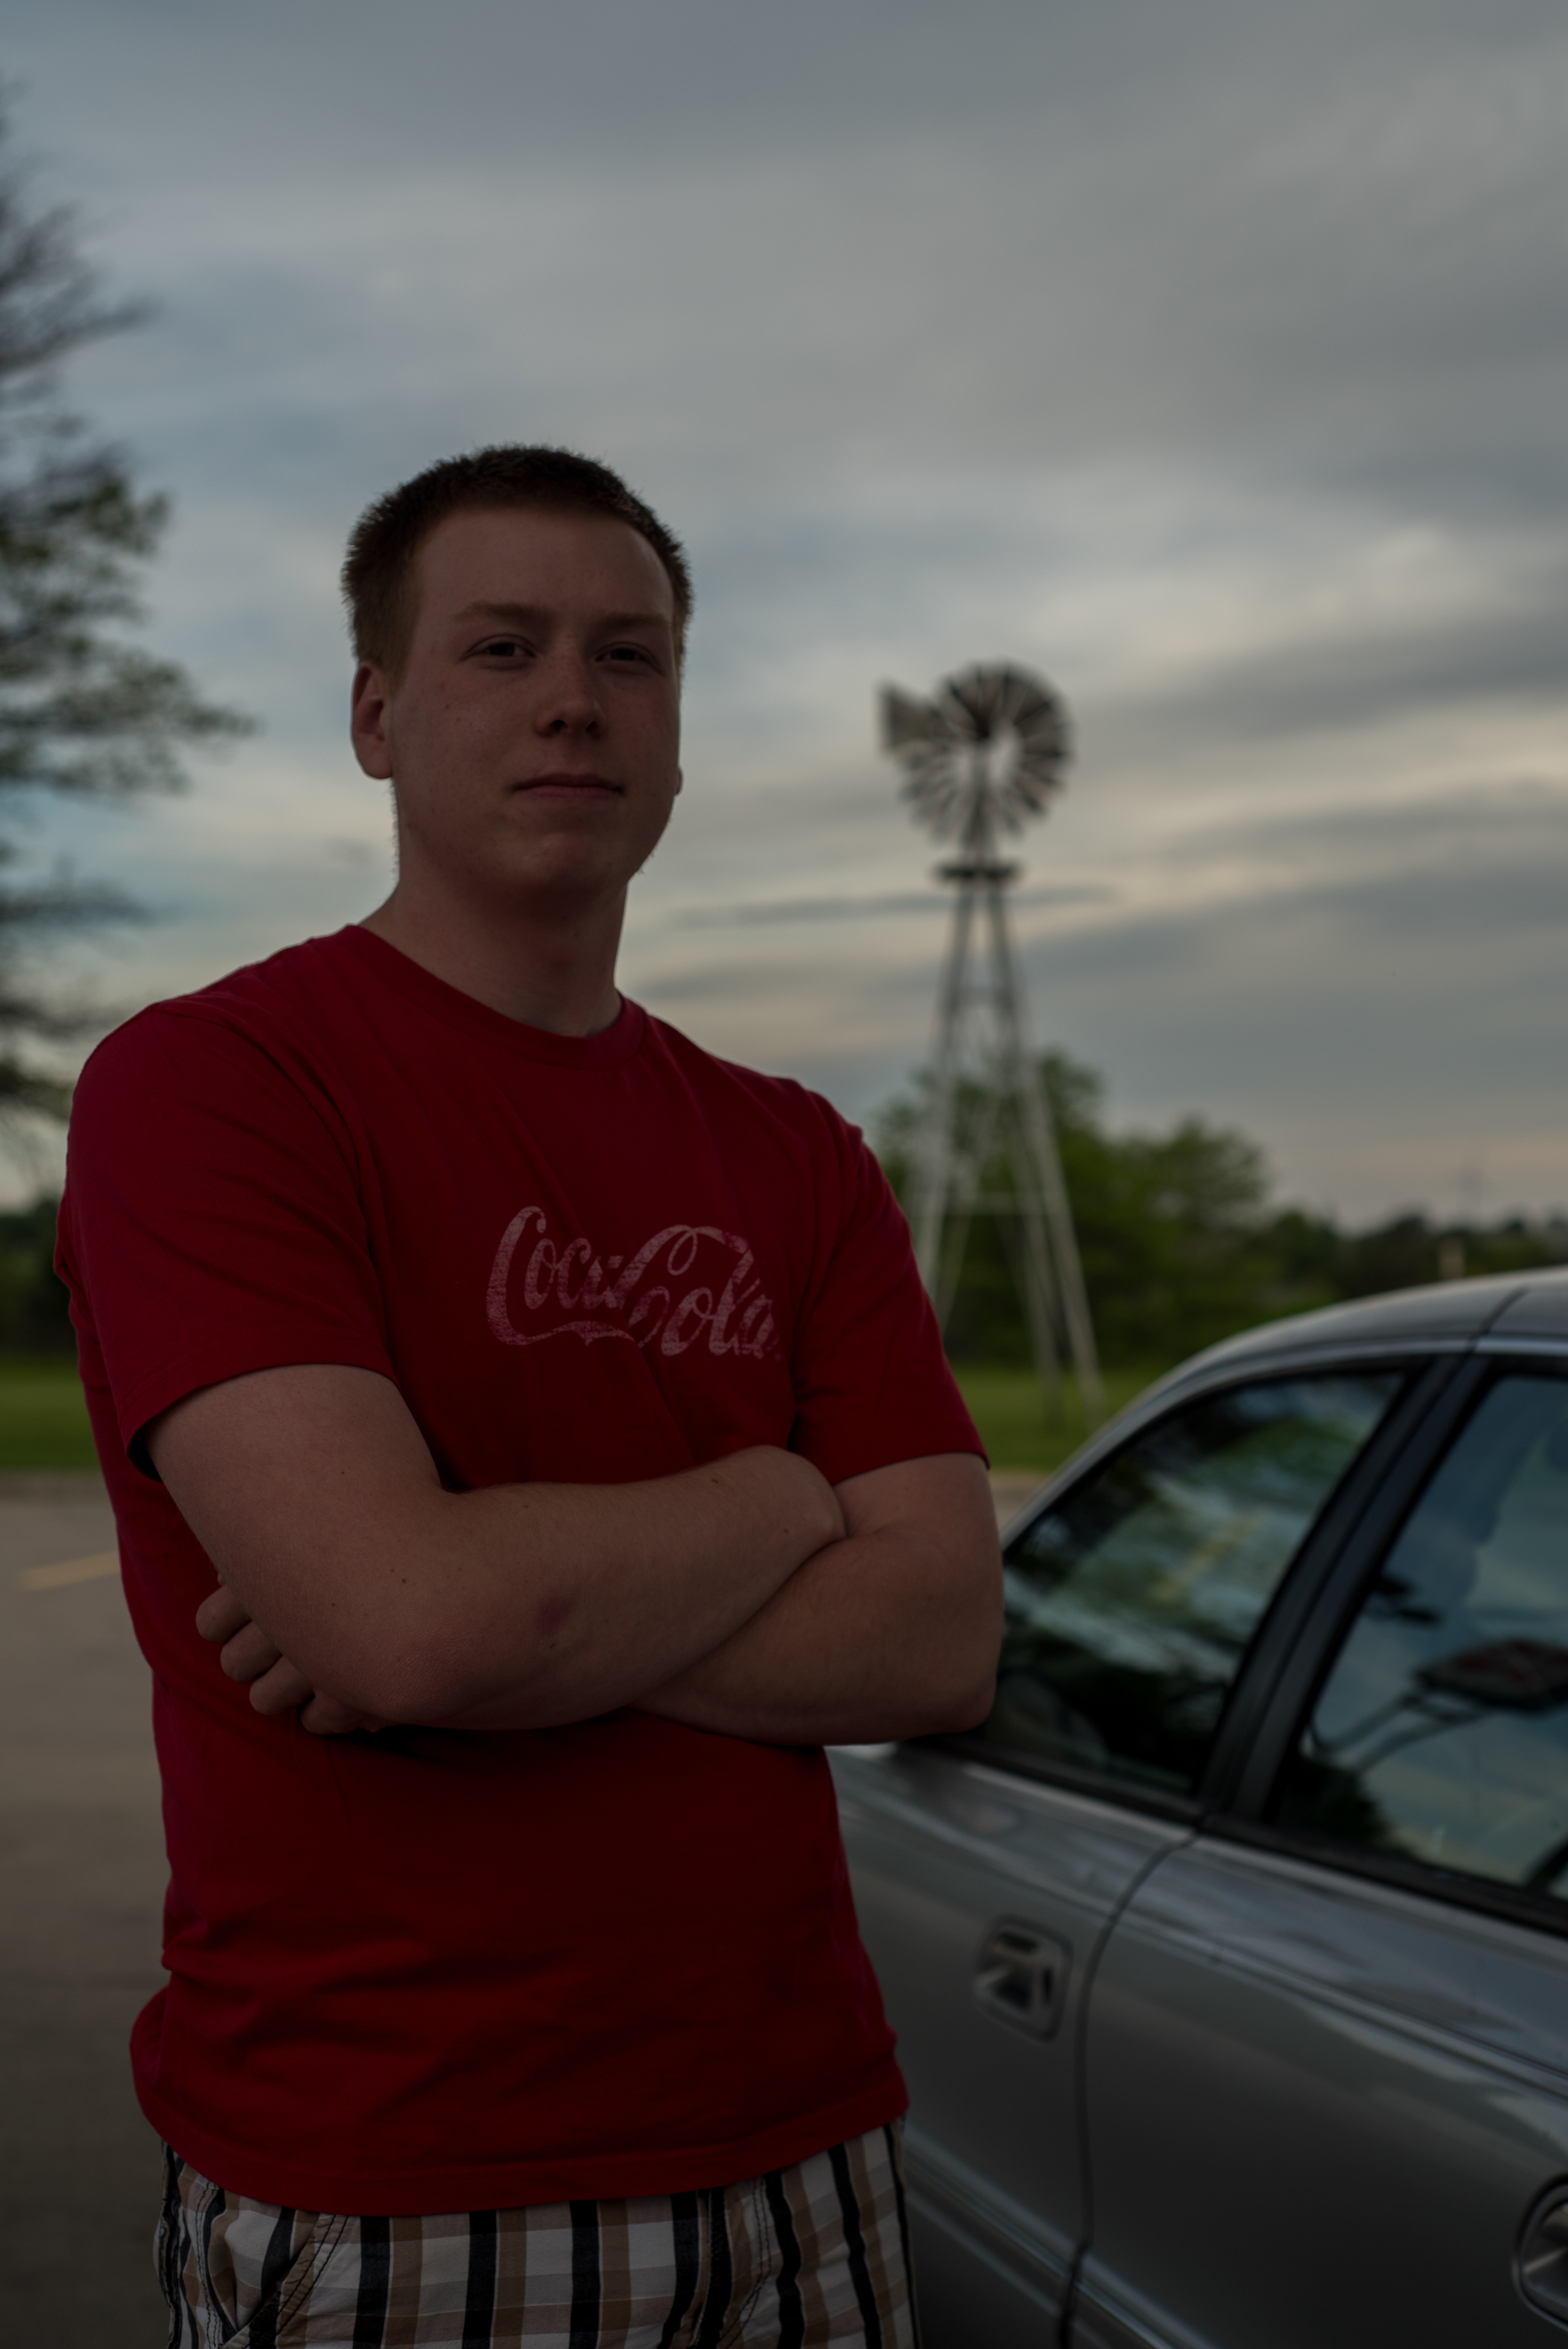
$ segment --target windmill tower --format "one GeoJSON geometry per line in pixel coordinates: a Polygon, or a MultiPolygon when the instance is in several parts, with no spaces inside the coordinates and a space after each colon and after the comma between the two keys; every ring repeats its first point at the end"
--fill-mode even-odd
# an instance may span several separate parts
{"type": "Polygon", "coordinates": [[[1070,743],[1065,709],[1047,686],[1026,672],[1007,667],[975,667],[944,681],[929,702],[884,688],[882,703],[883,746],[903,769],[903,795],[938,840],[954,843],[937,875],[954,889],[952,930],[940,988],[933,1092],[917,1155],[912,1221],[920,1271],[944,1328],[950,1313],[972,1219],[977,1213],[999,1216],[1022,1296],[1043,1393],[1055,1398],[1064,1361],[1072,1366],[1089,1425],[1103,1417],[1103,1397],[1081,1267],[1046,1096],[1026,1031],[1026,1006],[1012,947],[1005,894],[1022,868],[999,854],[1002,834],[1016,834],[1060,791],[1070,743]],[[1000,1166],[1008,1187],[994,1193],[982,1187],[1000,1166]]]}

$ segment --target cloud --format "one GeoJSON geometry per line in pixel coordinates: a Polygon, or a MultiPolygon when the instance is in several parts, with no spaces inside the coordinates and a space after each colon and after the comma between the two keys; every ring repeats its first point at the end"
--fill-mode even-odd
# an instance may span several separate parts
{"type": "Polygon", "coordinates": [[[1307,624],[1295,639],[1280,642],[1275,625],[1263,641],[1233,643],[1222,655],[1195,667],[1178,685],[1130,695],[1119,715],[1125,738],[1152,740],[1223,730],[1232,740],[1264,744],[1283,737],[1351,735],[1409,715],[1503,703],[1536,703],[1568,719],[1568,548],[1553,548],[1543,560],[1535,550],[1495,546],[1483,565],[1483,546],[1455,544],[1444,549],[1450,564],[1475,564],[1460,593],[1435,608],[1412,579],[1398,609],[1367,607],[1357,595],[1355,578],[1340,582],[1339,612],[1307,624]]]}
{"type": "MultiPolygon", "coordinates": [[[[930,888],[923,892],[892,892],[880,895],[750,900],[738,904],[686,907],[670,913],[666,918],[677,926],[749,926],[758,923],[810,924],[823,921],[857,920],[888,915],[928,916],[946,911],[950,899],[930,888]]],[[[1104,902],[1114,895],[1109,888],[1082,885],[1059,887],[1042,886],[1012,894],[1009,902],[1014,906],[1035,907],[1104,902]]]]}
{"type": "MultiPolygon", "coordinates": [[[[1557,397],[1568,325],[1554,301],[1568,34],[1545,3],[1490,16],[1484,42],[1461,13],[1399,0],[1294,12],[1182,0],[1062,14],[1019,5],[813,8],[774,20],[710,5],[603,5],[534,16],[459,0],[436,20],[411,7],[107,12],[32,0],[23,13],[41,96],[69,84],[84,161],[138,197],[116,246],[160,285],[211,363],[262,362],[278,424],[366,428],[371,463],[397,434],[520,402],[656,464],[673,490],[729,505],[755,485],[855,480],[892,465],[1243,464],[1377,494],[1396,481],[1428,506],[1480,494],[1521,505],[1522,472],[1561,461],[1557,397]],[[1491,452],[1517,452],[1500,480],[1491,452]]],[[[188,419],[201,431],[203,368],[189,376],[188,419]]]]}
{"type": "Polygon", "coordinates": [[[1210,1107],[1263,1132],[1290,1183],[1366,1206],[1415,1195],[1483,1128],[1523,1199],[1561,1200],[1551,1016],[1563,978],[1553,901],[1565,891],[1568,305],[1561,294],[1568,28],[1550,1],[1347,0],[1116,0],[1064,12],[1027,0],[810,0],[769,12],[710,0],[309,4],[17,0],[9,46],[50,185],[83,194],[116,280],[160,298],[159,322],[87,362],[76,395],[177,492],[177,523],[154,585],[156,639],[268,726],[182,804],[135,818],[67,811],[40,820],[28,853],[125,874],[168,918],[99,960],[148,994],[361,911],[387,876],[384,808],[342,746],[346,662],[333,581],[343,533],[366,498],[435,454],[491,436],[557,438],[610,455],[690,538],[699,583],[683,810],[633,898],[628,978],[724,1050],[810,1075],[864,1109],[924,1051],[941,932],[930,844],[903,816],[873,734],[873,690],[887,677],[919,691],[975,657],[1037,666],[1067,694],[1081,745],[1066,801],[1023,847],[1030,878],[1014,899],[1045,1033],[1101,1063],[1129,1114],[1210,1107]]]}
{"type": "MultiPolygon", "coordinates": [[[[1246,888],[1154,904],[1020,908],[1019,930],[1037,1033],[1108,1071],[1112,1117],[1158,1124],[1196,1109],[1262,1137],[1284,1195],[1364,1217],[1412,1199],[1448,1206],[1460,1172],[1484,1169],[1489,1211],[1568,1202],[1568,1045],[1560,1011],[1568,964],[1562,888],[1568,792],[1523,783],[1480,804],[1456,801],[1411,812],[1373,807],[1214,828],[1194,859],[1209,874],[1243,858],[1255,877],[1246,888]]],[[[678,940],[634,962],[636,992],[721,1051],[746,1050],[823,1089],[865,1120],[928,1052],[940,934],[873,952],[848,927],[826,935],[809,958],[760,946],[692,957],[678,940]]]]}

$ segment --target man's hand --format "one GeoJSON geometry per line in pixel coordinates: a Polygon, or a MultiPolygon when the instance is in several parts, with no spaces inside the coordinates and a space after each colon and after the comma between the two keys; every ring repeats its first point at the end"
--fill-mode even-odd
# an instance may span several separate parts
{"type": "Polygon", "coordinates": [[[351,1366],[302,1365],[253,1373],[191,1394],[147,1429],[148,1449],[170,1494],[254,1630],[231,1631],[241,1672],[259,1664],[252,1699],[266,1711],[314,1694],[309,1726],[325,1726],[329,1699],[355,1719],[501,1730],[540,1728],[584,1720],[635,1702],[724,1643],[819,1549],[843,1537],[843,1511],[817,1469],[786,1450],[761,1445],[668,1477],[619,1485],[525,1485],[448,1493],[416,1423],[389,1379],[351,1366]]]}
{"type": "Polygon", "coordinates": [[[202,1639],[221,1644],[219,1662],[227,1678],[251,1685],[251,1705],[265,1716],[297,1711],[303,1726],[315,1734],[328,1735],[379,1730],[391,1724],[377,1717],[358,1712],[316,1691],[306,1677],[281,1653],[232,1591],[221,1584],[196,1609],[195,1624],[202,1639]]]}

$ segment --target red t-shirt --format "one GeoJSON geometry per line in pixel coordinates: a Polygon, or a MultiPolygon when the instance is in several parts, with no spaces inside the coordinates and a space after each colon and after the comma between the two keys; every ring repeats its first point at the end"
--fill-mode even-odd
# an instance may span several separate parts
{"type": "Polygon", "coordinates": [[[413,1726],[333,1740],[256,1713],[191,1623],[214,1571],[136,1444],[149,1421],[193,1389],[275,1364],[356,1364],[397,1381],[449,1486],[655,1478],[755,1444],[793,1444],[834,1481],[913,1456],[980,1447],[945,1366],[898,1208],[859,1134],[810,1092],[720,1062],[631,1004],[603,1034],[572,1040],[522,1027],[443,984],[373,936],[350,927],[134,1018],[92,1056],[77,1092],[60,1239],[96,1435],[119,1521],[127,1596],[152,1673],[170,1866],[164,1958],[171,1981],[139,2018],[132,2050],[143,2110],[181,2155],[231,2189],[303,2209],[407,2214],[701,2189],[781,2166],[892,2117],[904,2101],[875,1982],[860,1944],[824,1755],[707,1734],[629,1710],[547,1732],[480,1734],[413,1726]]]}

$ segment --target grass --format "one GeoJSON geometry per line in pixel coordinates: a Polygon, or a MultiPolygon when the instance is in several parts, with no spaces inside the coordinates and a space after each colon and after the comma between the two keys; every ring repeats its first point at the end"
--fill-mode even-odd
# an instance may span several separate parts
{"type": "MultiPolygon", "coordinates": [[[[1067,1381],[1057,1411],[1047,1419],[1038,1381],[1032,1370],[954,1366],[958,1382],[995,1469],[1048,1473],[1068,1457],[1084,1440],[1088,1431],[1075,1384],[1067,1381]]],[[[1103,1374],[1108,1416],[1122,1409],[1159,1374],[1147,1370],[1110,1371],[1103,1374]]]]}
{"type": "MultiPolygon", "coordinates": [[[[0,1470],[28,1468],[92,1468],[97,1462],[87,1413],[74,1363],[67,1361],[0,1361],[0,1470]]],[[[1035,1374],[1027,1370],[965,1367],[957,1370],[958,1381],[995,1468],[1046,1473],[1058,1465],[1083,1440],[1087,1431],[1075,1389],[1068,1381],[1057,1415],[1047,1421],[1035,1374]]],[[[1118,1411],[1150,1382],[1150,1371],[1111,1371],[1104,1374],[1108,1410],[1118,1411]]]]}
{"type": "Polygon", "coordinates": [[[44,1468],[57,1469],[94,1468],[98,1464],[85,1403],[74,1361],[0,1361],[0,1470],[44,1468]]]}

